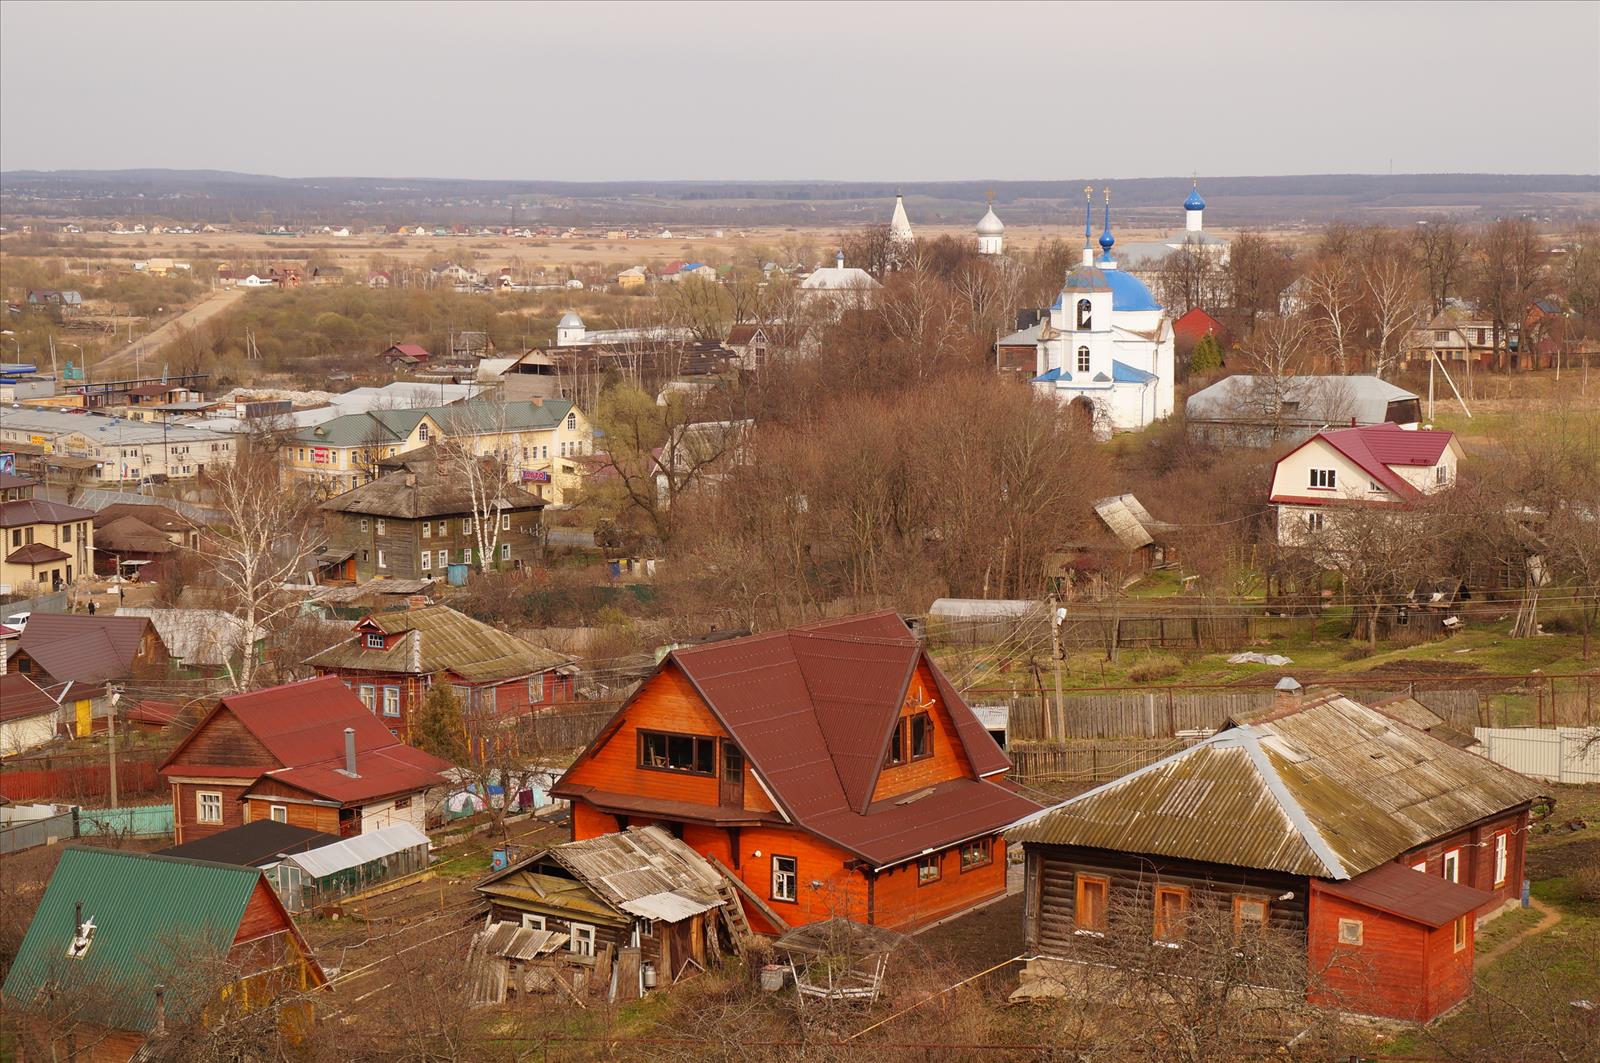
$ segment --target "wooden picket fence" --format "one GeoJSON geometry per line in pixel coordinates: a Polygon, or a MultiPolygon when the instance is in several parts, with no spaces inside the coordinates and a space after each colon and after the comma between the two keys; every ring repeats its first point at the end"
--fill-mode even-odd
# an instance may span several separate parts
{"type": "Polygon", "coordinates": [[[1118,741],[1096,741],[1043,744],[1013,744],[1007,751],[1014,763],[1008,777],[1025,784],[1087,784],[1111,781],[1188,747],[1193,741],[1174,739],[1125,739],[1118,741]]]}
{"type": "MultiPolygon", "coordinates": [[[[1273,702],[1271,689],[1183,691],[1171,687],[1065,696],[1061,712],[1055,713],[1049,699],[1022,696],[1006,699],[1009,709],[1008,737],[1014,742],[1055,740],[1170,739],[1186,733],[1217,730],[1230,718],[1265,710],[1273,702]],[[1044,708],[1050,705],[1053,727],[1045,734],[1044,708]]],[[[1415,697],[1465,734],[1480,724],[1480,693],[1474,689],[1416,690],[1415,697]]],[[[1401,691],[1351,688],[1343,691],[1359,701],[1377,700],[1401,691]]],[[[973,697],[973,703],[982,704],[982,698],[973,697]]]]}

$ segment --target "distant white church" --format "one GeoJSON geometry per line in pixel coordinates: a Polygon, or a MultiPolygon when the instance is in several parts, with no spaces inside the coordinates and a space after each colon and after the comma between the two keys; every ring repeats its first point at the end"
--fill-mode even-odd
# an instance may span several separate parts
{"type": "Polygon", "coordinates": [[[1097,260],[1093,253],[1090,189],[1086,189],[1083,263],[1068,274],[1048,316],[1029,331],[1036,331],[1036,389],[1091,417],[1096,434],[1103,438],[1117,431],[1137,430],[1172,414],[1174,407],[1174,347],[1171,321],[1143,281],[1119,268],[1112,252],[1115,241],[1111,229],[1109,188],[1105,193],[1105,223],[1098,240],[1101,253],[1097,260]]]}

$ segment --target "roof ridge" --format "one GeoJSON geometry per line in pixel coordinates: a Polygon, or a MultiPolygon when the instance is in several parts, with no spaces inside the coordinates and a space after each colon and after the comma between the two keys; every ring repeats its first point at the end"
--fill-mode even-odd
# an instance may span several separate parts
{"type": "Polygon", "coordinates": [[[845,800],[846,807],[854,810],[849,787],[840,771],[839,759],[834,754],[827,731],[823,726],[820,716],[816,713],[817,697],[812,687],[809,675],[794,650],[793,639],[799,632],[793,629],[787,629],[780,633],[785,636],[784,642],[812,709],[812,715],[823,741],[824,748],[828,753],[827,760],[845,800]]]}
{"type": "MultiPolygon", "coordinates": [[[[1220,733],[1235,736],[1239,739],[1239,747],[1245,750],[1263,781],[1285,815],[1300,832],[1306,843],[1328,871],[1338,880],[1347,880],[1352,877],[1344,863],[1323,837],[1319,829],[1293,795],[1260,745],[1260,737],[1254,724],[1220,733]]],[[[1275,732],[1267,732],[1281,738],[1275,732]]]]}

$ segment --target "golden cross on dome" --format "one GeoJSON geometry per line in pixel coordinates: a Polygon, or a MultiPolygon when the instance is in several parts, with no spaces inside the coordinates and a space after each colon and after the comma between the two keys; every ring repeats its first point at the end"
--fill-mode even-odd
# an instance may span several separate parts
{"type": "Polygon", "coordinates": [[[1092,201],[1092,194],[1093,190],[1091,185],[1085,185],[1084,192],[1085,190],[1086,201],[1092,201]]]}
{"type": "Polygon", "coordinates": [[[1111,197],[1111,191],[1109,187],[1104,188],[1104,200],[1108,205],[1111,197]]]}

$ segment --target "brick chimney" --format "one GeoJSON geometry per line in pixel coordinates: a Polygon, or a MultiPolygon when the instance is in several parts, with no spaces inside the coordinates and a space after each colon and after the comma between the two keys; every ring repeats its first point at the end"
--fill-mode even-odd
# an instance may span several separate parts
{"type": "Polygon", "coordinates": [[[1291,676],[1284,676],[1274,687],[1273,716],[1288,714],[1298,710],[1303,703],[1303,686],[1291,676]]]}

